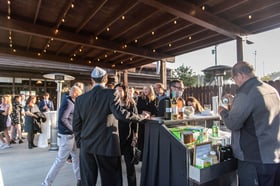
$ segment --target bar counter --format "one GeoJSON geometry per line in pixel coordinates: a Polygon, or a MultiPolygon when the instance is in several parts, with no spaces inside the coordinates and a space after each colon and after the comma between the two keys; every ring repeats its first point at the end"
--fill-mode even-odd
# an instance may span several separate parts
{"type": "Polygon", "coordinates": [[[199,169],[191,165],[190,160],[190,153],[183,143],[182,143],[173,136],[167,127],[179,125],[185,125],[189,122],[196,121],[219,120],[219,116],[201,116],[197,117],[194,117],[181,120],[168,121],[160,118],[153,118],[145,122],[145,139],[144,144],[142,164],[140,186],[189,186],[196,185],[219,186],[236,185],[236,174],[237,164],[235,159],[220,163],[203,169],[199,169]]]}

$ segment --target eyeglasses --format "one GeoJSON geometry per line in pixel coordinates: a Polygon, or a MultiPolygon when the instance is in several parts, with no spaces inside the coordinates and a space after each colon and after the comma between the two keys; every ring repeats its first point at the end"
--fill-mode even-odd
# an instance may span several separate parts
{"type": "Polygon", "coordinates": [[[179,90],[183,90],[183,88],[181,87],[175,86],[171,86],[178,89],[179,90]]]}

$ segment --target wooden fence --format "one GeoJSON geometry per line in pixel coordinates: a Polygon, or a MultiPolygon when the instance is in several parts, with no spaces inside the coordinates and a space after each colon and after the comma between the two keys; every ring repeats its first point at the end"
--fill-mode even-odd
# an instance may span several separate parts
{"type": "MultiPolygon", "coordinates": [[[[203,106],[205,104],[211,104],[212,102],[212,97],[218,95],[218,91],[219,87],[217,86],[206,86],[202,87],[196,87],[186,88],[184,91],[184,96],[185,100],[188,96],[193,96],[197,98],[203,106]]],[[[223,91],[222,95],[229,93],[235,95],[237,87],[235,84],[231,84],[233,85],[224,85],[223,87],[223,91]]],[[[278,92],[280,95],[280,81],[278,80],[276,81],[272,81],[266,82],[275,88],[278,92]]]]}

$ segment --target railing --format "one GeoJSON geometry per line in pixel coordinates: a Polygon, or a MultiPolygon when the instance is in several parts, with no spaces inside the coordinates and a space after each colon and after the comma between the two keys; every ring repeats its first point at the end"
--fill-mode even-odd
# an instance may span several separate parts
{"type": "MultiPolygon", "coordinates": [[[[193,96],[197,98],[200,102],[202,105],[207,104],[211,104],[212,102],[212,97],[218,95],[218,86],[205,86],[203,87],[196,87],[186,88],[184,92],[184,96],[185,100],[188,96],[193,96]]],[[[233,94],[233,96],[236,92],[237,86],[234,84],[230,85],[224,85],[223,88],[223,94],[228,93],[233,94]]],[[[272,81],[266,82],[269,84],[274,87],[278,92],[280,96],[280,81],[278,80],[276,81],[272,81]]]]}

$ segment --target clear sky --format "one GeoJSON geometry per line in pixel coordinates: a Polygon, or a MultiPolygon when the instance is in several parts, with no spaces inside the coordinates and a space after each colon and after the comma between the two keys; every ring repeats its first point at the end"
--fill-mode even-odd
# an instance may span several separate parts
{"type": "MultiPolygon", "coordinates": [[[[273,72],[280,72],[280,28],[254,35],[247,36],[247,39],[255,43],[250,45],[243,42],[243,59],[248,62],[252,63],[254,67],[256,66],[256,72],[259,77],[269,74],[273,72]]],[[[208,67],[215,65],[215,56],[211,51],[216,47],[212,46],[204,49],[198,50],[193,52],[178,56],[175,59],[175,64],[169,63],[168,62],[167,67],[174,69],[183,64],[190,67],[196,74],[203,74],[202,70],[208,67]]],[[[227,65],[231,66],[236,63],[236,41],[231,41],[226,43],[218,45],[217,48],[217,65],[227,65]]]]}

